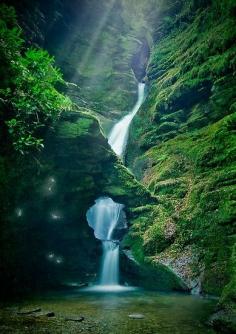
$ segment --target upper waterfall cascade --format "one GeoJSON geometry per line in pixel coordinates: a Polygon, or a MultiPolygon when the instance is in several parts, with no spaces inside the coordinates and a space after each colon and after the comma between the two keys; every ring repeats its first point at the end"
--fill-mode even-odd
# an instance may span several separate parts
{"type": "Polygon", "coordinates": [[[110,133],[108,137],[108,142],[113,150],[117,155],[122,157],[125,151],[127,143],[130,125],[136,113],[137,113],[143,102],[145,97],[145,84],[143,83],[139,83],[138,88],[138,98],[136,103],[131,112],[125,116],[119,121],[115,124],[110,133]]]}

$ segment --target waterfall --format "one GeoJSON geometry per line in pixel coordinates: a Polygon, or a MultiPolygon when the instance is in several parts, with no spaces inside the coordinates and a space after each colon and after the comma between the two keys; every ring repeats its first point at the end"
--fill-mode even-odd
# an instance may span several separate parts
{"type": "MultiPolygon", "coordinates": [[[[119,285],[119,243],[115,236],[115,231],[126,227],[126,221],[124,221],[123,204],[115,203],[111,198],[105,197],[101,197],[95,201],[95,204],[88,211],[86,216],[90,227],[94,228],[94,233],[96,238],[102,241],[103,249],[103,255],[101,269],[101,274],[99,286],[96,286],[94,290],[109,291],[115,291],[125,289],[119,285]]],[[[124,117],[114,125],[108,137],[108,142],[113,150],[118,156],[123,157],[127,143],[129,131],[129,128],[133,118],[143,103],[144,97],[145,83],[139,83],[138,88],[138,98],[136,103],[131,112],[124,117]]]]}
{"type": "Polygon", "coordinates": [[[100,284],[103,286],[114,286],[119,285],[119,246],[118,242],[117,244],[113,241],[103,241],[103,256],[102,267],[100,284]]]}
{"type": "Polygon", "coordinates": [[[119,243],[115,240],[114,231],[120,228],[125,228],[126,226],[125,222],[123,221],[121,211],[124,205],[115,202],[110,198],[106,197],[102,197],[96,200],[95,205],[90,208],[87,213],[87,219],[90,227],[94,228],[94,234],[96,238],[102,241],[103,245],[103,254],[101,274],[100,283],[103,286],[114,286],[118,285],[119,281],[119,243]]]}
{"type": "Polygon", "coordinates": [[[121,157],[124,154],[127,143],[129,131],[129,127],[135,115],[143,103],[144,97],[145,84],[143,83],[139,83],[138,88],[138,98],[136,103],[131,112],[125,116],[119,121],[115,124],[110,133],[108,137],[108,142],[116,154],[121,157]]]}
{"type": "Polygon", "coordinates": [[[119,222],[121,211],[124,205],[116,203],[110,198],[106,197],[100,197],[95,201],[95,205],[90,208],[87,213],[87,218],[89,226],[93,228],[95,237],[100,240],[113,240],[113,233],[119,222]]]}

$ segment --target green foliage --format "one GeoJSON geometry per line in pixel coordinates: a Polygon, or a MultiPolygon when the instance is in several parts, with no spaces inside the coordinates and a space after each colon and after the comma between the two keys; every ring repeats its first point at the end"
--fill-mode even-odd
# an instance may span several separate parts
{"type": "Polygon", "coordinates": [[[152,255],[162,251],[170,245],[169,241],[165,238],[164,231],[164,226],[160,225],[160,223],[156,222],[154,222],[154,223],[146,232],[144,236],[144,246],[143,244],[144,250],[146,255],[152,256],[152,255]]]}
{"type": "Polygon", "coordinates": [[[182,247],[190,244],[198,255],[205,267],[204,290],[213,293],[220,293],[229,278],[227,263],[231,253],[233,244],[232,236],[235,229],[233,223],[236,212],[234,206],[235,178],[236,172],[234,160],[236,153],[235,149],[236,145],[234,130],[235,126],[235,113],[212,125],[191,133],[179,136],[149,150],[144,158],[152,161],[152,166],[146,171],[144,181],[151,191],[159,196],[161,210],[157,212],[149,221],[153,221],[153,225],[146,224],[140,236],[143,240],[143,249],[145,256],[153,256],[169,247],[171,240],[165,238],[169,219],[177,220],[177,235],[176,244],[182,247]]]}
{"type": "MultiPolygon", "coordinates": [[[[221,303],[228,302],[232,303],[233,304],[232,302],[236,300],[236,240],[234,236],[235,241],[233,249],[229,268],[230,274],[230,279],[231,277],[229,284],[224,288],[223,293],[221,299],[221,303]]],[[[234,304],[234,306],[236,312],[236,307],[234,304]]]]}
{"type": "Polygon", "coordinates": [[[46,50],[32,48],[24,50],[23,46],[24,42],[21,36],[21,30],[16,24],[14,9],[1,4],[0,9],[0,73],[2,79],[0,85],[0,97],[4,102],[10,112],[5,113],[3,117],[8,127],[10,136],[15,149],[23,154],[28,152],[32,149],[39,149],[43,147],[43,134],[47,125],[52,125],[58,118],[61,112],[71,108],[71,103],[69,98],[60,93],[56,88],[58,84],[64,84],[61,72],[54,65],[54,58],[49,55],[46,50]]]}
{"type": "Polygon", "coordinates": [[[83,117],[85,118],[79,120],[79,122],[72,122],[74,123],[68,122],[61,122],[58,134],[60,137],[71,138],[76,138],[76,137],[89,135],[89,131],[91,127],[94,122],[94,120],[91,116],[91,118],[88,117],[88,118],[83,117]]]}

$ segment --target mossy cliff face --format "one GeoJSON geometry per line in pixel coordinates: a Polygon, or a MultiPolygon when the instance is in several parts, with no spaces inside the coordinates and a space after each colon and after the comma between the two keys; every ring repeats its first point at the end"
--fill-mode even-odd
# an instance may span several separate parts
{"type": "Polygon", "coordinates": [[[57,63],[63,71],[65,79],[72,83],[68,88],[67,92],[73,101],[79,105],[95,110],[103,121],[105,129],[109,128],[108,118],[110,122],[121,117],[122,113],[127,113],[135,102],[137,90],[137,80],[141,80],[145,74],[145,69],[149,54],[151,25],[145,14],[151,5],[138,0],[129,2],[121,0],[101,1],[75,0],[68,2],[53,1],[47,4],[44,0],[38,0],[19,2],[9,0],[8,2],[16,7],[20,22],[30,44],[43,46],[55,57],[57,63]]]}
{"type": "Polygon", "coordinates": [[[114,155],[102,133],[97,119],[84,109],[78,111],[63,114],[60,120],[53,131],[49,131],[46,139],[44,152],[31,161],[29,160],[22,163],[22,159],[10,161],[2,156],[1,163],[2,185],[0,195],[5,204],[1,211],[1,287],[5,290],[6,284],[10,286],[12,292],[18,291],[20,286],[22,291],[53,286],[75,280],[90,281],[96,279],[101,251],[99,241],[95,239],[93,233],[86,220],[86,212],[99,196],[110,196],[116,201],[124,204],[128,216],[132,216],[132,209],[144,203],[154,202],[149,193],[123,165],[121,161],[114,155]],[[15,170],[8,169],[14,161],[15,170]]]}
{"type": "MultiPolygon", "coordinates": [[[[112,151],[106,139],[103,135],[97,119],[87,111],[79,111],[62,115],[61,119],[56,128],[54,133],[50,133],[47,139],[47,148],[45,151],[45,157],[51,157],[54,165],[52,170],[59,170],[65,174],[68,173],[77,173],[78,177],[73,174],[74,187],[83,194],[83,200],[87,198],[87,203],[91,204],[99,196],[103,195],[112,196],[115,200],[126,203],[129,208],[140,206],[142,202],[147,203],[152,201],[150,193],[138,182],[112,151]],[[94,190],[90,194],[90,188],[94,190]]],[[[72,194],[74,190],[69,190],[72,194]]]]}
{"type": "Polygon", "coordinates": [[[236,36],[235,23],[235,3],[228,1],[204,2],[198,6],[193,1],[171,10],[176,10],[174,18],[167,10],[156,31],[156,39],[147,71],[149,90],[148,97],[132,124],[130,142],[126,159],[129,166],[136,175],[159,199],[159,204],[151,212],[152,220],[135,220],[127,238],[127,245],[132,248],[137,259],[145,258],[153,263],[164,263],[181,276],[191,288],[195,288],[206,293],[221,294],[224,289],[226,295],[235,298],[235,265],[232,261],[233,247],[235,243],[235,152],[235,76],[236,64],[234,40],[236,36]]]}
{"type": "MultiPolygon", "coordinates": [[[[73,212],[69,215],[76,222],[77,230],[81,231],[88,229],[85,217],[86,212],[90,206],[94,204],[95,199],[101,196],[109,196],[117,202],[125,204],[125,211],[127,215],[128,222],[137,216],[145,218],[146,212],[142,210],[143,206],[147,205],[151,208],[157,201],[155,197],[152,197],[145,187],[140,184],[112,151],[103,135],[96,119],[88,113],[75,112],[70,115],[64,115],[61,120],[56,129],[56,133],[52,133],[48,139],[48,145],[44,155],[51,158],[50,170],[53,170],[61,185],[61,192],[58,188],[57,202],[59,206],[73,212]]],[[[181,290],[186,289],[185,283],[164,266],[151,266],[147,263],[141,263],[142,267],[135,268],[132,262],[126,259],[123,259],[122,271],[124,272],[124,280],[134,282],[134,276],[136,276],[136,281],[143,285],[164,290],[168,290],[172,289],[181,290]]],[[[94,250],[95,244],[95,239],[88,235],[89,239],[82,233],[79,244],[87,248],[87,244],[91,244],[94,250]]],[[[88,262],[88,254],[84,254],[85,261],[88,262]]],[[[79,263],[83,263],[83,259],[80,259],[79,263]]],[[[94,257],[98,260],[98,255],[94,257]]]]}
{"type": "MultiPolygon", "coordinates": [[[[49,129],[43,154],[26,158],[19,157],[19,162],[12,151],[12,161],[2,152],[2,165],[3,184],[1,196],[7,205],[2,216],[3,223],[2,244],[2,262],[1,280],[3,289],[7,281],[14,291],[20,287],[32,289],[46,287],[59,284],[71,279],[91,280],[98,270],[99,246],[87,224],[85,214],[96,198],[103,195],[112,197],[115,201],[125,204],[128,219],[133,219],[138,216],[146,220],[146,211],[142,209],[144,205],[156,203],[156,199],[152,198],[146,188],[140,184],[118,158],[112,153],[107,141],[101,132],[97,119],[93,116],[91,110],[82,107],[75,106],[76,111],[62,115],[60,120],[53,130],[49,129]],[[14,173],[10,167],[14,165],[14,173]]],[[[42,1],[28,2],[27,0],[22,4],[15,4],[29,43],[45,45],[55,53],[57,62],[61,63],[67,78],[71,78],[70,67],[75,75],[77,81],[78,77],[84,82],[96,83],[93,90],[83,84],[80,89],[75,83],[68,84],[68,92],[73,100],[80,105],[92,106],[101,119],[101,109],[94,104],[93,100],[104,106],[106,122],[118,107],[117,115],[123,112],[123,104],[128,108],[133,100],[132,89],[127,78],[127,70],[131,75],[134,89],[136,94],[136,77],[140,80],[144,74],[149,48],[147,40],[147,23],[137,9],[146,8],[138,0],[136,4],[137,10],[131,16],[127,15],[133,9],[124,1],[110,8],[99,38],[93,47],[82,78],[80,68],[77,74],[77,44],[83,45],[83,41],[78,43],[78,34],[83,32],[87,41],[82,53],[88,52],[89,42],[96,30],[97,21],[93,21],[93,12],[86,1],[80,8],[80,17],[72,15],[72,6],[59,7],[57,2],[47,5],[42,1]],[[95,68],[94,61],[104,57],[114,59],[109,70],[116,71],[114,77],[120,76],[122,80],[109,85],[111,91],[107,92],[100,80],[107,85],[106,61],[95,68]],[[92,25],[84,25],[81,15],[87,13],[92,25]],[[67,33],[73,41],[71,48],[67,48],[67,33]],[[65,28],[62,38],[55,39],[55,34],[58,33],[65,28]],[[71,63],[63,63],[62,59],[65,55],[71,63]],[[110,51],[121,55],[116,60],[113,54],[106,51],[110,51]],[[110,98],[113,107],[110,108],[106,98],[110,98]],[[100,96],[96,95],[99,88],[104,92],[100,96]],[[48,21],[52,22],[47,31],[46,27],[48,21]],[[124,98],[129,93],[130,101],[124,98]],[[60,16],[52,19],[56,13],[60,16]],[[117,18],[113,17],[118,10],[117,18]],[[127,91],[123,84],[128,85],[127,91]],[[34,15],[29,15],[32,9],[34,15]],[[54,44],[49,44],[53,38],[54,44]],[[123,21],[118,24],[117,19],[123,21]],[[99,44],[101,49],[97,50],[99,44]]],[[[154,287],[181,289],[186,286],[168,270],[159,266],[152,272],[162,277],[160,283],[156,282],[154,287]],[[168,279],[168,283],[163,287],[163,283],[168,279]]],[[[106,3],[96,3],[99,19],[106,3]]]]}

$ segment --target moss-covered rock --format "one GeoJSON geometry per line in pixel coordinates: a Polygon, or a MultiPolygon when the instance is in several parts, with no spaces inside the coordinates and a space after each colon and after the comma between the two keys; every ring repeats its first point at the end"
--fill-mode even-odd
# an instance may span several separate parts
{"type": "MultiPolygon", "coordinates": [[[[139,180],[158,198],[158,211],[155,204],[149,213],[151,219],[134,221],[127,238],[136,258],[148,259],[152,262],[166,264],[182,278],[190,288],[207,293],[220,295],[229,289],[229,295],[234,295],[235,288],[232,277],[232,269],[236,265],[230,260],[235,241],[235,211],[234,207],[235,193],[235,112],[235,48],[233,41],[235,37],[235,19],[232,14],[235,10],[235,3],[226,1],[180,2],[179,6],[166,4],[165,14],[169,17],[160,21],[147,73],[149,80],[149,93],[146,100],[131,126],[131,132],[126,161],[139,180]],[[174,223],[175,231],[171,239],[164,239],[169,220],[174,223]],[[177,15],[171,16],[172,10],[177,15]]],[[[235,299],[222,298],[222,306],[235,305],[235,299]]]]}
{"type": "MultiPolygon", "coordinates": [[[[16,278],[15,287],[26,286],[26,280],[29,288],[51,284],[57,284],[71,277],[85,279],[87,274],[96,275],[100,249],[85,219],[86,211],[96,198],[103,195],[109,196],[118,202],[125,204],[128,217],[132,219],[137,216],[136,208],[158,202],[112,152],[101,131],[98,121],[93,115],[98,115],[104,130],[108,132],[115,118],[120,118],[122,113],[130,109],[135,101],[137,92],[137,79],[141,80],[144,76],[149,54],[149,48],[152,42],[150,22],[155,20],[156,9],[152,14],[152,20],[146,15],[152,9],[151,4],[139,0],[132,2],[123,1],[108,3],[104,1],[73,1],[66,3],[55,2],[46,4],[45,1],[38,0],[19,2],[9,0],[16,8],[20,24],[23,28],[28,44],[44,46],[55,56],[56,61],[61,67],[67,80],[71,81],[67,86],[67,93],[78,106],[77,111],[62,115],[54,130],[48,129],[45,151],[30,162],[21,160],[23,166],[19,166],[19,171],[14,176],[7,170],[12,164],[16,165],[15,158],[10,162],[3,157],[3,190],[0,195],[3,199],[5,190],[10,197],[3,220],[5,225],[10,221],[9,227],[4,228],[3,239],[4,257],[3,282],[8,276],[10,285],[16,278]],[[34,259],[26,259],[31,247],[34,253],[34,259]],[[7,241],[11,232],[13,236],[11,244],[7,245],[7,241]],[[13,267],[18,262],[18,269],[13,275],[13,267]],[[9,218],[9,206],[14,214],[9,218]],[[16,181],[15,192],[10,191],[16,181]],[[28,245],[24,242],[27,236],[29,240],[28,245]],[[18,220],[23,226],[17,225],[18,220]]],[[[145,218],[145,213],[140,213],[140,220],[145,218]]],[[[174,280],[179,280],[172,274],[174,280]]]]}
{"type": "Polygon", "coordinates": [[[139,183],[112,151],[101,131],[98,120],[90,114],[88,110],[80,110],[63,114],[53,130],[49,131],[45,140],[45,150],[35,161],[19,158],[18,163],[13,154],[11,162],[5,155],[1,157],[1,186],[0,196],[5,204],[1,209],[1,286],[4,292],[6,286],[11,285],[12,294],[21,289],[23,294],[28,290],[49,287],[56,287],[69,281],[78,280],[89,281],[96,280],[101,252],[100,242],[96,240],[86,220],[86,212],[99,196],[109,196],[118,202],[124,204],[128,216],[132,217],[132,210],[142,204],[152,203],[156,201],[144,186],[139,183]],[[15,172],[8,168],[13,162],[17,168],[15,172]],[[34,254],[33,258],[28,254],[34,254]]]}
{"type": "Polygon", "coordinates": [[[123,1],[107,3],[107,1],[86,1],[81,2],[74,0],[69,3],[61,3],[55,2],[48,4],[41,0],[25,0],[23,4],[13,0],[9,0],[16,8],[19,15],[20,22],[24,29],[30,42],[46,47],[55,57],[58,65],[62,68],[66,79],[74,84],[68,87],[68,92],[74,102],[82,106],[88,106],[99,114],[113,119],[130,110],[136,99],[137,84],[145,75],[145,70],[149,54],[151,39],[149,31],[151,26],[144,12],[151,6],[147,3],[143,4],[140,0],[136,2],[135,6],[137,10],[133,11],[134,4],[123,1]]]}

